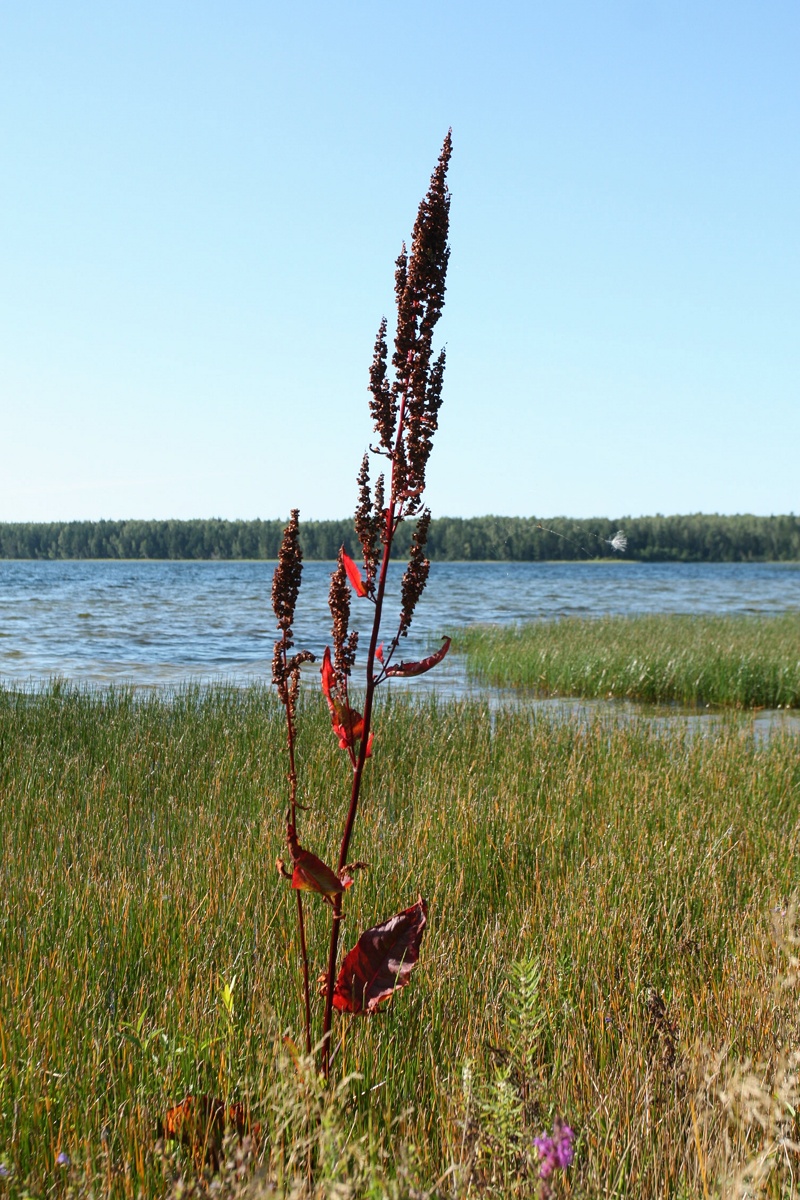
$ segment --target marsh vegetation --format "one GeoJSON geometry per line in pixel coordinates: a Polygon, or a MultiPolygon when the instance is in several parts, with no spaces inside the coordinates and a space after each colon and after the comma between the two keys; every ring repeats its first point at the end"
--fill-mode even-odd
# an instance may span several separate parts
{"type": "MultiPolygon", "coordinates": [[[[301,1042],[303,1003],[292,905],[273,867],[284,840],[284,712],[267,689],[184,691],[171,695],[54,688],[35,693],[0,692],[0,1159],[7,1193],[163,1195],[176,1171],[188,1180],[194,1165],[173,1146],[166,1179],[156,1148],[158,1117],[186,1093],[207,1093],[244,1101],[265,1129],[260,1152],[270,1179],[306,1186],[291,1145],[316,1140],[317,1194],[534,1194],[531,1142],[559,1114],[577,1131],[576,1154],[566,1195],[704,1196],[742,1172],[763,1172],[765,1195],[788,1196],[797,1089],[790,1054],[796,1040],[796,957],[792,903],[798,884],[800,743],[783,733],[757,745],[748,718],[737,717],[703,737],[634,724],[551,722],[517,709],[491,715],[483,704],[383,702],[354,854],[368,850],[372,866],[352,889],[344,940],[376,915],[415,900],[410,869],[429,900],[429,926],[414,981],[382,1014],[335,1025],[334,1089],[323,1096],[285,1051],[284,1033],[301,1042]],[[354,1071],[359,1079],[337,1094],[336,1086],[354,1071]]],[[[306,698],[299,714],[298,794],[308,845],[327,854],[341,821],[340,757],[324,702],[306,698]]],[[[327,905],[308,906],[309,940],[325,938],[327,905]]]]}
{"type": "Polygon", "coordinates": [[[456,647],[467,656],[468,672],[485,683],[550,695],[628,699],[646,702],[738,707],[795,708],[800,706],[800,611],[764,617],[733,614],[722,616],[669,614],[542,621],[513,627],[475,626],[462,630],[456,647]]]}

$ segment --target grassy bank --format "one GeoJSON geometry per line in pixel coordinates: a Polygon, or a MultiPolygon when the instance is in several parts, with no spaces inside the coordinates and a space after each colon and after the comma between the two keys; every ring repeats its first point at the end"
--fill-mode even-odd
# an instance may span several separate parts
{"type": "Polygon", "coordinates": [[[765,617],[663,615],[590,619],[571,618],[512,627],[472,627],[460,632],[457,648],[468,655],[468,670],[480,680],[498,686],[531,689],[541,694],[630,699],[653,703],[711,704],[738,707],[800,707],[800,612],[765,617]]]}
{"type": "MultiPolygon", "coordinates": [[[[535,1181],[524,1179],[530,1139],[561,1113],[579,1133],[569,1196],[696,1196],[763,1150],[769,1170],[787,1171],[785,1159],[745,1110],[733,1112],[738,1063],[762,1061],[761,1092],[782,1080],[781,1056],[796,1038],[797,991],[777,983],[791,974],[791,899],[800,878],[800,745],[785,734],[757,746],[745,720],[696,738],[647,726],[550,724],[520,711],[490,716],[479,704],[413,708],[398,703],[380,713],[355,853],[373,864],[352,893],[343,940],[425,894],[431,919],[413,981],[384,1014],[348,1023],[335,1069],[362,1074],[323,1131],[339,1148],[325,1160],[330,1177],[361,1172],[355,1194],[391,1195],[377,1180],[400,1170],[430,1188],[450,1168],[440,1193],[514,1195],[533,1194],[535,1181]],[[523,959],[528,973],[512,987],[508,972],[523,959]]],[[[0,1165],[0,1194],[62,1195],[67,1185],[101,1194],[161,1196],[168,1188],[153,1152],[157,1117],[170,1102],[199,1091],[247,1098],[264,1122],[274,1171],[310,1101],[276,1051],[282,1031],[302,1029],[293,902],[272,866],[281,847],[285,767],[282,718],[269,695],[257,690],[164,698],[52,691],[32,698],[0,692],[0,1165]],[[288,1134],[275,1131],[289,1110],[288,1134]]],[[[323,707],[313,701],[302,711],[300,756],[305,842],[330,859],[347,776],[323,707]]],[[[329,920],[325,905],[308,904],[312,954],[320,970],[329,920]]],[[[411,1194],[402,1177],[395,1195],[411,1194]]]]}

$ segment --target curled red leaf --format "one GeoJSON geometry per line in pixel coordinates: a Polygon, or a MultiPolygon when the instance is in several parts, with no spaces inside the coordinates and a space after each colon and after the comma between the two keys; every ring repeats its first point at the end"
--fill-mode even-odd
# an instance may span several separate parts
{"type": "Polygon", "coordinates": [[[342,561],[349,581],[354,590],[360,598],[368,595],[367,589],[357,565],[345,551],[343,547],[340,552],[342,561]]]}
{"type": "Polygon", "coordinates": [[[420,944],[427,922],[427,903],[421,896],[416,904],[384,922],[364,932],[356,945],[345,957],[335,985],[333,1003],[340,1012],[372,1013],[397,990],[407,985],[412,971],[418,960],[420,944]]]}
{"type": "Polygon", "coordinates": [[[451,643],[451,637],[445,637],[439,650],[430,656],[420,661],[390,665],[386,670],[386,676],[403,677],[418,676],[430,670],[441,662],[449,650],[451,643]]]}
{"type": "Polygon", "coordinates": [[[308,890],[323,895],[324,899],[329,900],[335,895],[341,893],[353,884],[353,879],[347,876],[341,881],[329,867],[310,851],[304,851],[295,863],[292,875],[292,888],[298,890],[308,890]]]}
{"type": "MultiPolygon", "coordinates": [[[[333,896],[341,893],[354,882],[349,876],[341,879],[317,856],[300,845],[293,828],[290,824],[287,830],[287,839],[291,853],[293,865],[291,877],[292,888],[298,890],[307,890],[321,894],[326,901],[330,902],[333,896]]],[[[284,876],[289,873],[284,869],[284,876]]]]}

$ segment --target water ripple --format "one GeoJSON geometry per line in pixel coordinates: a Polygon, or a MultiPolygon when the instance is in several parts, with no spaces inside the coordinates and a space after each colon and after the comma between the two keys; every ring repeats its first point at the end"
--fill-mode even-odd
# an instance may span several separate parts
{"type": "MultiPolygon", "coordinates": [[[[227,562],[1,561],[0,566],[0,678],[11,683],[39,683],[55,675],[82,683],[128,682],[158,688],[195,680],[243,682],[270,679],[274,624],[270,603],[273,562],[227,562]]],[[[433,563],[428,589],[419,607],[402,657],[421,657],[444,634],[470,622],[514,622],[574,615],[617,613],[773,613],[800,608],[800,564],[642,564],[618,563],[433,563]]],[[[332,563],[307,562],[296,622],[296,643],[321,655],[330,633],[327,593],[332,563]]],[[[435,673],[412,682],[417,695],[431,689],[449,695],[477,694],[456,655],[451,655],[435,673]]],[[[385,606],[387,635],[399,611],[400,564],[390,572],[391,591],[385,606]]],[[[353,625],[372,616],[369,602],[353,600],[353,625]]]]}

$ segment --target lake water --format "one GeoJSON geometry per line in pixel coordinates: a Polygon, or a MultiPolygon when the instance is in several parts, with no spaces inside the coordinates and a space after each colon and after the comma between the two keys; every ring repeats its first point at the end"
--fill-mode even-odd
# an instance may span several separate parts
{"type": "MultiPolygon", "coordinates": [[[[102,684],[127,682],[147,686],[174,686],[185,682],[270,680],[275,624],[270,602],[273,562],[5,561],[0,561],[0,677],[8,683],[34,685],[56,675],[81,683],[102,684]]],[[[629,614],[654,612],[707,613],[773,613],[800,608],[800,564],[639,564],[621,561],[605,563],[434,563],[402,657],[418,658],[437,644],[442,635],[471,622],[515,622],[572,615],[629,614]]],[[[329,638],[328,588],[332,563],[305,563],[296,623],[296,644],[320,655],[329,638]]],[[[456,655],[449,656],[438,670],[408,684],[394,680],[390,686],[412,686],[417,695],[432,688],[447,695],[475,694],[456,655]]],[[[390,577],[395,588],[385,608],[387,639],[398,612],[400,565],[390,577]]],[[[352,626],[366,625],[372,612],[370,602],[353,598],[352,626]]],[[[319,679],[313,666],[308,679],[319,679]]]]}

